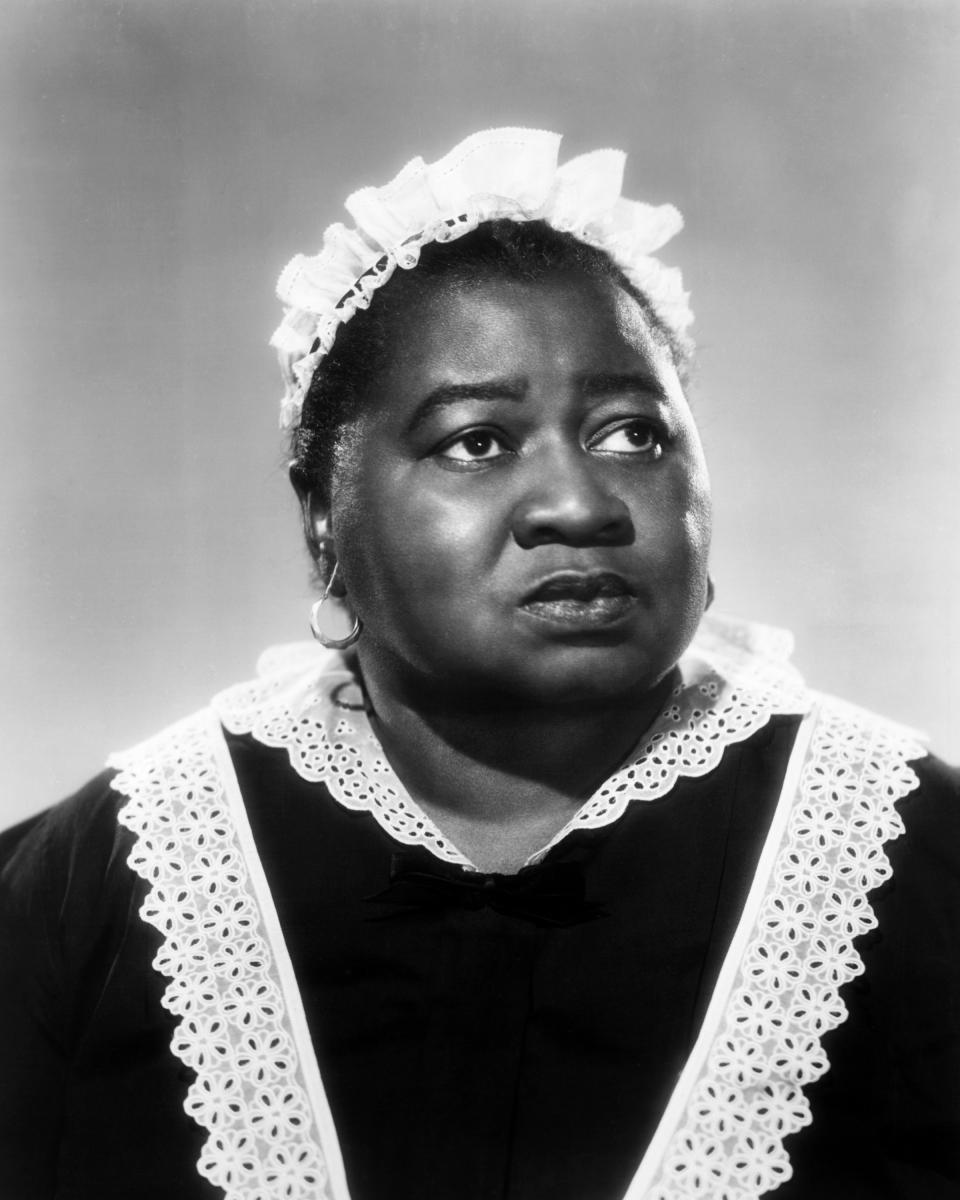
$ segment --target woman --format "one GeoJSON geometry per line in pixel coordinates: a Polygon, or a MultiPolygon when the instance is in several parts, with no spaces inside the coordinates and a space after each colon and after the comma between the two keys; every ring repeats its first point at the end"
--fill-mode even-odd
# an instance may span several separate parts
{"type": "Polygon", "coordinates": [[[6,836],[3,1137],[2,1196],[275,1197],[611,1200],[682,1196],[953,1196],[959,1183],[957,781],[904,730],[808,691],[786,661],[789,640],[774,631],[702,617],[709,602],[710,487],[684,386],[690,314],[678,278],[651,255],[680,225],[678,213],[619,199],[623,156],[608,150],[556,167],[558,136],[513,128],[475,135],[431,167],[416,159],[386,188],[360,191],[346,203],[358,229],[330,228],[317,258],[295,258],[279,281],[289,311],[275,338],[285,367],[284,421],[294,428],[292,474],[322,589],[311,624],[331,655],[297,646],[267,655],[258,680],[221,693],[209,708],[123,755],[82,793],[6,836]]]}

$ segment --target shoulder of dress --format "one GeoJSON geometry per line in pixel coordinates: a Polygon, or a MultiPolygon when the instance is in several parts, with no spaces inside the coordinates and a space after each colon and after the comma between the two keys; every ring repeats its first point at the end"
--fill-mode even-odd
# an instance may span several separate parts
{"type": "Polygon", "coordinates": [[[131,840],[116,818],[125,800],[111,787],[116,772],[106,769],[72,795],[0,834],[0,926],[5,927],[0,940],[11,937],[49,965],[82,960],[99,939],[104,946],[124,924],[134,881],[124,866],[131,840]]]}
{"type": "Polygon", "coordinates": [[[786,630],[711,612],[705,614],[693,640],[678,664],[685,685],[690,688],[712,681],[721,685],[726,692],[742,698],[754,698],[773,712],[804,713],[809,706],[809,697],[803,677],[790,660],[793,649],[793,636],[786,630]]]}
{"type": "Polygon", "coordinates": [[[809,688],[790,659],[794,648],[793,635],[787,630],[722,614],[707,613],[704,617],[689,650],[680,663],[685,675],[693,677],[703,663],[708,664],[736,688],[764,692],[775,698],[774,710],[800,712],[816,707],[836,738],[851,737],[873,739],[877,746],[918,759],[928,756],[926,733],[836,696],[809,688]]]}
{"type": "Polygon", "coordinates": [[[63,799],[27,817],[16,824],[0,832],[0,859],[5,849],[9,851],[34,829],[61,828],[88,822],[91,815],[111,801],[110,781],[113,771],[106,767],[80,788],[63,799]]]}
{"type": "Polygon", "coordinates": [[[960,805],[960,767],[948,763],[934,753],[929,753],[914,765],[925,788],[939,792],[960,805]]]}
{"type": "Polygon", "coordinates": [[[851,741],[870,747],[875,755],[894,755],[906,761],[918,760],[928,757],[927,736],[921,731],[839,697],[818,691],[810,691],[811,703],[817,709],[821,725],[824,729],[823,738],[832,738],[839,747],[851,741]]]}
{"type": "Polygon", "coordinates": [[[946,763],[933,753],[909,759],[908,768],[916,782],[900,807],[908,836],[909,852],[912,861],[923,863],[923,871],[932,880],[936,877],[945,879],[944,887],[960,900],[956,882],[960,875],[960,769],[946,763]]]}
{"type": "Polygon", "coordinates": [[[115,771],[107,767],[78,790],[54,805],[32,815],[0,833],[0,872],[15,864],[19,870],[27,860],[49,864],[51,857],[75,853],[74,847],[82,845],[84,855],[98,843],[104,843],[107,855],[114,830],[118,799],[111,786],[115,771]]]}
{"type": "Polygon", "coordinates": [[[195,711],[162,728],[134,745],[109,753],[107,760],[107,770],[121,771],[132,759],[148,759],[184,742],[197,730],[206,726],[211,718],[211,709],[207,707],[195,711]]]}
{"type": "Polygon", "coordinates": [[[178,749],[205,730],[209,733],[211,723],[218,719],[226,728],[231,729],[230,715],[236,711],[258,706],[291,689],[299,692],[312,685],[314,691],[328,678],[341,679],[345,676],[352,677],[352,673],[340,655],[324,649],[315,643],[299,642],[269,647],[259,656],[254,677],[232,684],[215,694],[207,707],[199,709],[169,724],[140,742],[110,754],[107,760],[108,769],[121,770],[134,759],[142,760],[178,749]]]}

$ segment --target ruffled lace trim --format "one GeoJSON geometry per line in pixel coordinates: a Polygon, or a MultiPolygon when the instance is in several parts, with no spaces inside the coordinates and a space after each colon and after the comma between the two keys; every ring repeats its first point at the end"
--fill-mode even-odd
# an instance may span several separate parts
{"type": "Polygon", "coordinates": [[[607,252],[631,281],[647,296],[661,320],[682,340],[693,319],[679,270],[664,266],[653,254],[683,227],[682,215],[671,205],[650,205],[620,197],[626,154],[614,149],[596,150],[557,166],[560,135],[542,130],[499,128],[474,133],[433,164],[415,157],[386,186],[362,188],[344,203],[356,228],[337,223],[326,229],[319,254],[295,256],[280,275],[276,292],[287,308],[270,342],[278,350],[286,388],[281,407],[281,426],[296,425],[315,368],[331,348],[339,326],[370,304],[374,294],[398,269],[414,269],[425,244],[454,241],[487,220],[506,219],[521,222],[539,219],[607,252]]]}
{"type": "MultiPolygon", "coordinates": [[[[691,649],[680,662],[681,677],[662,713],[624,765],[580,808],[568,824],[528,861],[537,862],[556,844],[577,829],[601,827],[618,819],[631,802],[656,800],[668,794],[680,776],[702,776],[717,766],[726,747],[750,737],[776,713],[803,713],[810,701],[799,674],[787,663],[793,640],[784,631],[708,615],[691,649]]],[[[425,848],[443,860],[473,869],[473,863],[450,842],[406,791],[387,760],[371,727],[353,676],[341,660],[307,644],[274,649],[261,659],[261,678],[221,692],[212,703],[228,731],[251,735],[263,744],[286,750],[292,767],[304,780],[323,783],[338,802],[351,810],[368,812],[396,841],[425,848]]]]}

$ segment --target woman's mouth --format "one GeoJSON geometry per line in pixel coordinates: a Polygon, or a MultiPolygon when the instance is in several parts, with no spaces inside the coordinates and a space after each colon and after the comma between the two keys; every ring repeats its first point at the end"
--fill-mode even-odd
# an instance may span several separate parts
{"type": "Polygon", "coordinates": [[[635,590],[620,576],[609,572],[562,572],[544,579],[521,600],[521,610],[544,621],[569,626],[584,627],[609,625],[619,620],[633,608],[636,602],[635,590]]]}

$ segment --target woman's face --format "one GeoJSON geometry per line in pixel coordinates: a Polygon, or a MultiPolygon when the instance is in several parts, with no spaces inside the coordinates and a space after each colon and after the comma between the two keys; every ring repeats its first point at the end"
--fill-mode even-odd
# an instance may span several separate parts
{"type": "Polygon", "coordinates": [[[391,366],[376,379],[363,413],[346,432],[333,474],[329,526],[350,600],[364,624],[359,649],[367,675],[398,680],[409,689],[550,705],[638,697],[660,682],[689,643],[704,608],[710,527],[709,485],[700,440],[668,352],[650,335],[638,304],[615,284],[564,271],[532,284],[492,279],[463,290],[442,283],[404,316],[391,366]]]}

